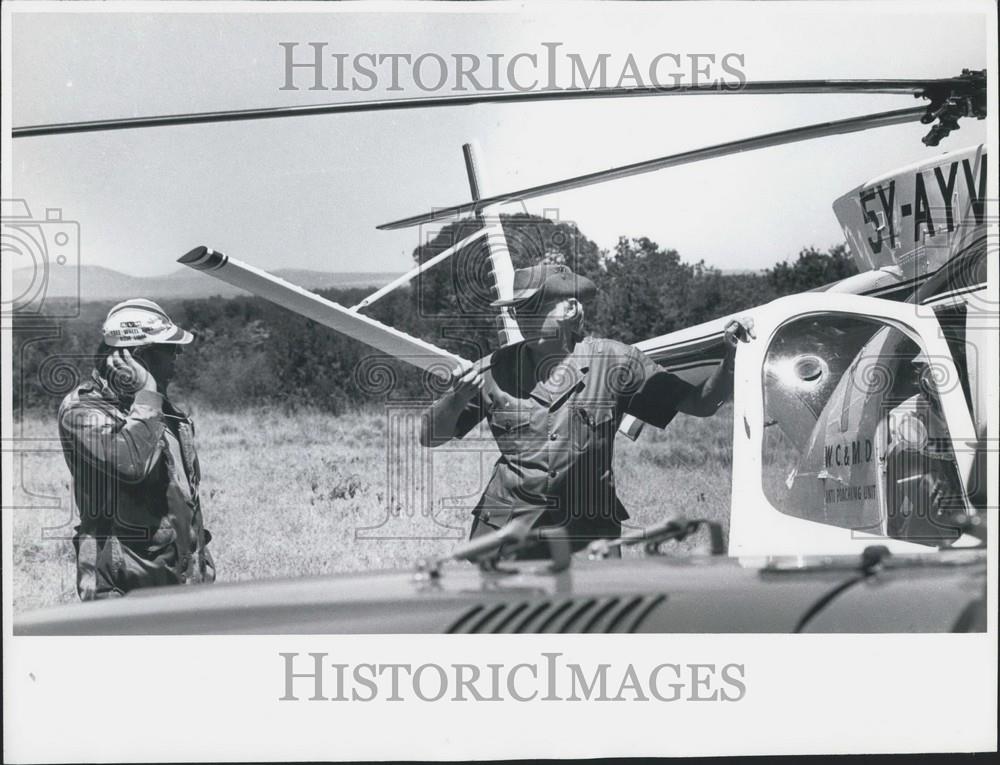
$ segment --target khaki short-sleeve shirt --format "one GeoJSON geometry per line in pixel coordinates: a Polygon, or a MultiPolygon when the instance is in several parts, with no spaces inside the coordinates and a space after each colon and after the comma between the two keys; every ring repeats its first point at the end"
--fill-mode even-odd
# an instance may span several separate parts
{"type": "Polygon", "coordinates": [[[463,437],[485,418],[501,454],[476,510],[473,537],[506,524],[515,508],[531,505],[548,507],[539,525],[566,527],[574,547],[579,549],[591,539],[619,535],[621,522],[629,516],[616,495],[612,465],[615,434],[623,416],[628,413],[655,427],[665,427],[676,414],[676,404],[692,390],[689,384],[662,368],[634,347],[610,339],[584,338],[567,357],[542,364],[537,372],[523,344],[504,348],[492,354],[483,392],[468,404],[458,419],[456,436],[463,437]]]}

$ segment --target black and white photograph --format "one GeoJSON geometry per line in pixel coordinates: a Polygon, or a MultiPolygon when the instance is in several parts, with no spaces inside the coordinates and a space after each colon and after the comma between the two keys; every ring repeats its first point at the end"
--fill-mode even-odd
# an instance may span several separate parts
{"type": "Polygon", "coordinates": [[[630,756],[980,752],[997,751],[998,227],[996,153],[997,6],[992,0],[848,2],[517,3],[11,2],[3,4],[2,304],[4,753],[9,761],[477,760],[630,756]],[[164,740],[164,723],[207,703],[212,723],[164,740]]]}

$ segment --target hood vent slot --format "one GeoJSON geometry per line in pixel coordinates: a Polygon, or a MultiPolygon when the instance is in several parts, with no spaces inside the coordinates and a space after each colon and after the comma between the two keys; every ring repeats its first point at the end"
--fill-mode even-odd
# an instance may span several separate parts
{"type": "Polygon", "coordinates": [[[445,630],[450,634],[500,634],[504,633],[523,634],[562,633],[634,633],[653,609],[667,598],[662,595],[624,597],[614,596],[595,598],[571,598],[513,601],[476,605],[468,609],[445,630]]]}

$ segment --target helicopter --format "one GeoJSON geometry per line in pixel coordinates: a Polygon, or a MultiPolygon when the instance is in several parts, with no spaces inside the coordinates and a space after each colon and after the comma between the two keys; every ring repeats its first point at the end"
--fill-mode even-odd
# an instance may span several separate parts
{"type": "MultiPolygon", "coordinates": [[[[143,590],[117,602],[67,606],[24,615],[15,623],[15,634],[119,634],[249,632],[624,632],[985,631],[987,400],[986,362],[977,355],[996,315],[986,298],[987,220],[985,210],[987,151],[981,144],[871,178],[835,201],[833,207],[861,273],[809,293],[791,296],[742,312],[754,319],[758,338],[737,350],[734,374],[733,487],[728,548],[716,523],[677,514],[615,540],[597,540],[578,562],[557,533],[547,535],[551,558],[540,564],[510,564],[508,552],[530,541],[529,524],[519,522],[459,546],[444,557],[417,561],[412,570],[278,582],[219,585],[176,593],[143,590]],[[664,547],[707,527],[716,567],[670,557],[664,547]],[[611,560],[613,548],[641,546],[646,557],[611,560]]],[[[385,230],[470,216],[479,229],[351,308],[340,305],[206,246],[192,248],[179,262],[266,299],[440,377],[471,361],[370,318],[362,310],[481,238],[486,244],[494,294],[502,298],[512,293],[513,271],[498,210],[505,204],[750,150],[916,121],[932,125],[923,142],[934,147],[966,118],[986,118],[986,72],[965,70],[958,77],[932,80],[849,80],[749,82],[736,92],[781,95],[801,93],[897,93],[927,100],[926,105],[770,133],[503,193],[482,193],[475,145],[463,147],[472,200],[382,224],[385,230]]],[[[15,137],[373,110],[405,109],[503,101],[719,94],[711,87],[671,86],[388,100],[284,109],[249,110],[14,128],[15,137]]],[[[691,383],[705,379],[723,358],[723,329],[732,316],[637,342],[636,348],[691,383]]],[[[497,316],[500,346],[521,341],[514,317],[501,308],[497,316]]],[[[620,430],[636,439],[644,424],[627,417],[620,430]]]]}

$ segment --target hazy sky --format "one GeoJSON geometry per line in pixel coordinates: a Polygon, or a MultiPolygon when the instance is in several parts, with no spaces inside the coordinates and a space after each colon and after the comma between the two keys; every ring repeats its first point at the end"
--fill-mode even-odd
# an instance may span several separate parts
{"type": "MultiPolygon", "coordinates": [[[[302,118],[19,139],[13,145],[14,192],[34,208],[58,207],[81,224],[82,261],[143,275],[172,271],[176,257],[203,243],[265,268],[295,267],[339,271],[401,271],[411,266],[410,253],[427,231],[376,232],[376,224],[469,199],[460,144],[478,138],[487,159],[489,190],[502,191],[763,132],[916,104],[906,96],[737,96],[606,99],[590,102],[498,105],[302,118]]],[[[282,43],[327,42],[329,52],[358,53],[543,53],[542,42],[559,42],[588,61],[607,51],[613,81],[630,52],[643,67],[658,53],[740,53],[748,79],[944,77],[986,66],[986,3],[746,5],[586,5],[530,7],[526,13],[489,6],[436,6],[431,13],[386,14],[353,5],[325,13],[284,12],[284,4],[245,14],[152,12],[99,14],[15,12],[13,23],[13,125],[418,95],[404,69],[404,92],[386,92],[386,77],[374,92],[280,91],[284,78],[282,43]]],[[[808,245],[826,247],[843,239],[830,206],[837,195],[898,165],[986,140],[985,122],[966,122],[936,150],[919,141],[928,128],[917,123],[749,153],[529,201],[528,211],[556,210],[604,248],[612,247],[619,235],[643,235],[721,268],[764,268],[808,245]]]]}

